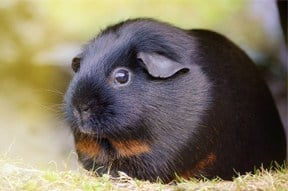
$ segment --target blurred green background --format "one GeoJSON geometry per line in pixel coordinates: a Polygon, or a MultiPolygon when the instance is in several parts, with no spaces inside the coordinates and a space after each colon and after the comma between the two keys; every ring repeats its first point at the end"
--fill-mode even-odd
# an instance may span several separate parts
{"type": "Polygon", "coordinates": [[[244,49],[256,62],[268,83],[277,102],[283,121],[287,127],[286,89],[287,53],[279,23],[277,9],[274,1],[267,0],[149,0],[46,0],[0,0],[0,153],[21,158],[28,163],[46,166],[54,160],[59,168],[63,168],[67,164],[72,167],[76,165],[76,157],[73,153],[73,138],[63,119],[62,104],[64,94],[72,74],[70,67],[70,60],[81,50],[81,45],[107,26],[129,18],[142,17],[153,17],[173,24],[183,28],[204,28],[217,31],[227,36],[244,49]]]}

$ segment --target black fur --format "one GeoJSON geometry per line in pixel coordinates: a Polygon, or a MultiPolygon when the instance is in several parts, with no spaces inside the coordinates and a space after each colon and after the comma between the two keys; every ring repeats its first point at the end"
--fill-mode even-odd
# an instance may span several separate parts
{"type": "Polygon", "coordinates": [[[80,56],[80,67],[71,82],[65,98],[67,118],[75,136],[75,142],[91,138],[101,147],[96,157],[78,150],[79,158],[85,168],[95,170],[100,174],[109,172],[113,175],[117,175],[117,171],[122,171],[133,177],[154,181],[159,177],[165,182],[169,182],[175,178],[175,174],[186,177],[199,177],[204,176],[210,178],[217,176],[226,179],[231,179],[235,171],[244,173],[260,166],[269,167],[271,161],[284,162],[286,155],[286,145],[284,131],[270,93],[257,71],[255,66],[245,53],[224,37],[214,32],[203,30],[194,30],[186,31],[158,21],[147,19],[137,19],[126,21],[107,28],[85,46],[80,56]],[[180,71],[168,77],[163,78],[151,76],[143,61],[137,57],[140,51],[148,54],[155,53],[189,69],[180,71]],[[112,141],[124,143],[131,140],[148,145],[150,151],[128,157],[120,156],[112,141]],[[119,67],[128,68],[131,72],[131,81],[127,86],[115,87],[111,78],[114,69],[119,67]]]}

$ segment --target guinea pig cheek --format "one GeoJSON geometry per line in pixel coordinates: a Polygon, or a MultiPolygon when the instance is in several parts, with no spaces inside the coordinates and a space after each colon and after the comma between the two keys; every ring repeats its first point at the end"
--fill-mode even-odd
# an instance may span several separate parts
{"type": "Polygon", "coordinates": [[[128,157],[137,156],[142,154],[149,153],[151,150],[150,146],[146,143],[142,141],[132,140],[127,140],[123,142],[120,142],[111,140],[112,144],[116,150],[119,156],[122,157],[128,157]]]}
{"type": "Polygon", "coordinates": [[[100,151],[100,147],[99,143],[98,143],[90,137],[87,137],[84,139],[77,140],[75,145],[76,149],[77,152],[80,153],[84,154],[92,158],[98,156],[100,151]]]}

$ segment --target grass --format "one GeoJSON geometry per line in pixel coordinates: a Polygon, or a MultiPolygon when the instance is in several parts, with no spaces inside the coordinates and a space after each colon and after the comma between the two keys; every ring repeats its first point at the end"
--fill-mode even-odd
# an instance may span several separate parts
{"type": "Polygon", "coordinates": [[[64,170],[50,169],[40,170],[33,167],[29,166],[22,161],[16,161],[6,157],[0,156],[0,190],[6,191],[10,190],[15,191],[21,190],[26,191],[40,191],[51,190],[60,191],[64,190],[75,191],[108,191],[112,190],[121,191],[131,190],[144,191],[152,190],[171,191],[186,191],[198,190],[196,191],[217,190],[237,191],[244,190],[277,190],[281,191],[288,190],[288,168],[280,168],[275,171],[257,170],[255,174],[247,174],[236,178],[232,181],[224,181],[219,179],[209,180],[198,180],[194,179],[190,180],[182,180],[177,185],[175,184],[167,185],[159,183],[151,183],[147,181],[140,181],[129,177],[122,172],[120,178],[113,178],[108,175],[97,177],[82,169],[72,171],[70,170],[64,170]]]}

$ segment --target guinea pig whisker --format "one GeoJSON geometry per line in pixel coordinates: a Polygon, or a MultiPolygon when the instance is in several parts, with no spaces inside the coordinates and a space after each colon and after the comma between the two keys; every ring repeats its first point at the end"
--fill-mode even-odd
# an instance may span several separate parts
{"type": "Polygon", "coordinates": [[[45,91],[52,94],[56,95],[60,95],[61,96],[65,95],[65,93],[58,89],[44,89],[44,91],[45,91]]]}

